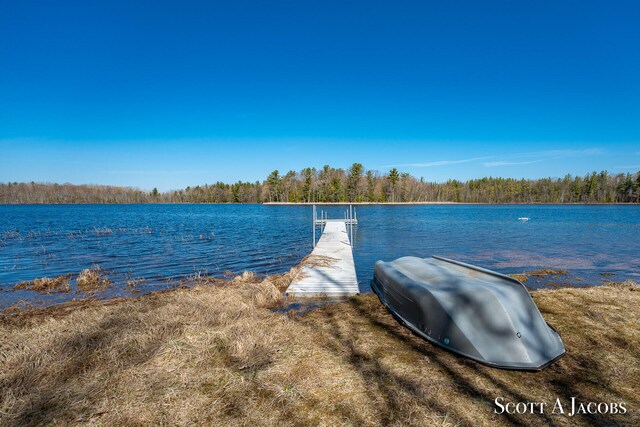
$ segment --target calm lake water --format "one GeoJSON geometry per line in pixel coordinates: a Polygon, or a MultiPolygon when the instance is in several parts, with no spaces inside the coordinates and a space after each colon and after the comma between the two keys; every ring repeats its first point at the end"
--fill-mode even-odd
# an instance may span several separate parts
{"type": "MultiPolygon", "coordinates": [[[[126,282],[133,279],[147,279],[137,287],[142,292],[161,289],[180,279],[199,274],[221,277],[250,270],[262,275],[285,272],[311,251],[311,206],[217,205],[0,205],[0,309],[22,300],[37,303],[59,302],[79,295],[40,295],[27,291],[9,292],[14,284],[45,276],[52,277],[98,266],[106,272],[115,285],[101,296],[127,295],[126,282]]],[[[562,284],[579,286],[600,284],[608,272],[608,279],[619,281],[640,276],[640,206],[516,205],[407,205],[401,206],[358,206],[357,211],[360,224],[355,231],[354,254],[359,281],[366,290],[372,277],[374,262],[379,259],[388,260],[407,255],[426,257],[436,254],[475,264],[509,274],[541,268],[566,269],[571,274],[553,280],[562,284]],[[519,221],[518,217],[530,217],[528,222],[519,221]]],[[[330,218],[343,217],[345,206],[318,207],[327,210],[330,218]]],[[[530,280],[526,285],[543,286],[549,282],[530,280]]]]}

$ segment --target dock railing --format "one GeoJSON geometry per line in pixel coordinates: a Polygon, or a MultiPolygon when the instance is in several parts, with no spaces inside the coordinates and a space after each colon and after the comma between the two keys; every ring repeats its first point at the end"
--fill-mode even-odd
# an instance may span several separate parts
{"type": "Polygon", "coordinates": [[[354,226],[358,224],[356,208],[350,204],[348,208],[344,213],[344,219],[328,219],[328,212],[321,210],[320,213],[320,217],[318,217],[318,213],[316,205],[314,203],[312,213],[313,217],[312,228],[312,245],[315,249],[316,241],[316,227],[321,227],[321,233],[323,232],[327,222],[344,222],[348,229],[350,246],[353,246],[354,226]]]}

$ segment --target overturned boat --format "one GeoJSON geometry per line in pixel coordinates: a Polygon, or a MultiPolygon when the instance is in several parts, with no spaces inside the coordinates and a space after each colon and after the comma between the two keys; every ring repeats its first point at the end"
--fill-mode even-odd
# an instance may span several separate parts
{"type": "Polygon", "coordinates": [[[431,258],[403,257],[391,262],[376,261],[372,287],[382,302],[394,316],[416,334],[430,342],[458,354],[493,367],[508,369],[537,371],[542,369],[564,355],[565,347],[559,334],[546,323],[526,288],[519,281],[498,273],[478,267],[435,256],[431,258]]]}

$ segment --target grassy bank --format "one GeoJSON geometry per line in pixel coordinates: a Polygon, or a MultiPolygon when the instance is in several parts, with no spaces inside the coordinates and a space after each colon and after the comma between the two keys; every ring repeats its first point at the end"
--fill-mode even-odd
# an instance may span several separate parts
{"type": "Polygon", "coordinates": [[[219,286],[203,285],[129,299],[101,302],[83,302],[5,316],[0,319],[0,425],[51,424],[142,425],[154,424],[275,425],[503,425],[518,423],[533,425],[564,425],[639,424],[640,354],[640,293],[630,285],[536,291],[532,294],[547,321],[561,332],[569,354],[539,374],[494,370],[454,356],[424,342],[397,324],[373,294],[362,295],[342,303],[328,304],[303,316],[272,311],[283,301],[280,290],[289,277],[275,277],[259,283],[249,275],[219,286]],[[512,402],[569,400],[572,396],[583,402],[626,402],[626,415],[494,415],[496,396],[512,402]]]}

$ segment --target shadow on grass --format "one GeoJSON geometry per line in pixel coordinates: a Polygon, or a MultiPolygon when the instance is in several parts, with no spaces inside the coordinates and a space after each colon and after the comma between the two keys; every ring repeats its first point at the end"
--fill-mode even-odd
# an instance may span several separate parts
{"type": "MultiPolygon", "coordinates": [[[[457,405],[463,401],[479,403],[479,407],[487,412],[483,418],[499,418],[513,425],[561,425],[578,422],[584,425],[600,426],[605,425],[619,425],[621,419],[611,415],[601,414],[579,414],[573,417],[551,413],[556,398],[560,399],[566,412],[573,396],[580,402],[601,402],[603,395],[609,397],[610,401],[628,401],[629,396],[622,396],[610,386],[606,371],[601,362],[595,357],[568,350],[566,359],[555,363],[544,371],[535,373],[497,370],[451,354],[424,341],[396,322],[388,311],[368,297],[356,297],[348,304],[365,324],[359,326],[345,325],[341,310],[329,308],[323,318],[330,326],[331,337],[327,349],[338,350],[363,379],[367,386],[367,392],[375,399],[380,417],[380,424],[387,425],[407,422],[406,405],[405,399],[411,399],[428,412],[434,412],[456,424],[472,425],[477,424],[475,413],[468,411],[469,405],[457,405]],[[372,329],[381,336],[390,337],[390,342],[385,344],[386,356],[393,355],[399,364],[412,363],[411,359],[418,361],[420,356],[426,356],[430,362],[429,368],[423,375],[433,375],[433,381],[437,383],[444,381],[447,387],[453,387],[455,396],[454,401],[444,402],[437,392],[424,385],[430,383],[431,378],[418,378],[397,373],[401,370],[390,369],[381,363],[376,351],[362,351],[357,343],[360,332],[372,329]],[[503,397],[505,402],[526,402],[547,401],[544,413],[491,415],[497,407],[494,403],[495,397],[503,397]],[[410,358],[399,361],[408,354],[410,358]],[[553,397],[536,397],[545,395],[553,397]]],[[[616,346],[630,346],[628,342],[617,338],[616,346]]],[[[586,324],[578,327],[587,328],[586,324]]]]}
{"type": "MultiPolygon", "coordinates": [[[[146,298],[142,304],[114,304],[107,310],[88,310],[72,318],[87,323],[81,327],[68,323],[56,324],[57,339],[38,338],[38,330],[30,331],[31,341],[23,347],[18,340],[0,347],[0,369],[11,352],[21,352],[11,360],[14,372],[0,372],[0,398],[0,425],[29,425],[92,422],[92,416],[106,410],[113,412],[97,422],[133,423],[138,412],[147,411],[140,419],[158,423],[199,391],[197,423],[242,425],[251,424],[303,425],[335,423],[357,425],[576,425],[616,425],[638,419],[632,412],[629,417],[583,414],[573,417],[551,414],[549,406],[544,414],[494,414],[496,396],[508,402],[547,402],[551,407],[557,397],[566,405],[573,396],[580,402],[625,401],[633,412],[638,406],[637,379],[619,377],[635,370],[623,370],[622,361],[637,365],[639,343],[633,341],[633,330],[628,334],[617,331],[625,315],[613,313],[597,298],[551,290],[539,306],[543,314],[558,328],[566,342],[568,355],[538,374],[493,369],[452,354],[417,337],[395,321],[374,295],[358,296],[346,302],[324,306],[304,316],[290,319],[261,308],[248,309],[240,293],[232,295],[242,303],[224,310],[229,334],[222,344],[206,340],[196,351],[207,356],[190,374],[179,401],[155,403],[171,394],[176,383],[166,383],[164,377],[145,367],[138,371],[138,395],[129,397],[126,393],[131,387],[127,371],[157,359],[160,350],[189,333],[206,333],[222,326],[220,318],[203,315],[195,332],[184,326],[203,313],[211,313],[219,299],[146,298]],[[244,343],[240,335],[254,330],[268,336],[278,330],[279,338],[251,361],[235,360],[231,345],[244,343]],[[353,398],[345,393],[340,398],[307,389],[303,385],[340,372],[349,377],[353,398]],[[283,353],[295,354],[288,343],[309,347],[307,366],[316,364],[315,355],[340,364],[334,368],[299,372],[283,353]],[[266,378],[275,364],[277,381],[266,378]],[[622,359],[606,359],[617,352],[626,354],[622,359]],[[236,380],[233,387],[224,387],[231,376],[236,380]],[[282,392],[289,387],[295,390],[292,397],[282,392]],[[206,377],[216,369],[226,374],[206,377]],[[157,390],[145,383],[148,375],[157,390]],[[12,418],[2,418],[2,409],[12,418]],[[580,303],[590,304],[577,311],[580,303]]],[[[617,312],[635,316],[636,311],[623,311],[629,294],[616,296],[621,302],[617,312]]],[[[35,327],[48,320],[38,316],[35,327]]],[[[6,331],[23,331],[16,325],[6,331]]],[[[180,361],[191,360],[188,352],[180,361]]],[[[242,288],[227,287],[228,293],[242,288]]]]}
{"type": "Polygon", "coordinates": [[[60,358],[56,358],[57,363],[53,366],[46,365],[46,358],[40,359],[38,354],[27,354],[32,359],[27,363],[23,363],[20,370],[11,375],[6,376],[1,388],[12,389],[15,393],[29,396],[30,402],[10,420],[2,421],[15,426],[48,424],[54,422],[85,422],[90,420],[84,419],[69,420],[65,418],[71,413],[93,414],[96,410],[95,403],[104,398],[108,391],[106,384],[110,376],[121,372],[132,366],[141,365],[153,358],[157,351],[164,343],[180,334],[182,326],[178,323],[168,325],[164,324],[144,346],[138,342],[126,343],[126,336],[134,330],[145,328],[131,311],[130,306],[122,305],[107,314],[97,322],[88,322],[93,326],[76,333],[58,343],[41,349],[42,354],[52,353],[64,355],[64,363],[59,363],[60,358]],[[107,357],[111,365],[105,366],[105,358],[97,355],[103,351],[112,352],[107,357]],[[100,371],[100,378],[91,378],[91,370],[100,371]]]}

